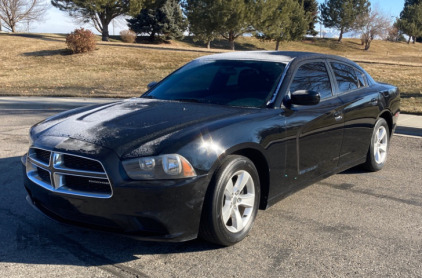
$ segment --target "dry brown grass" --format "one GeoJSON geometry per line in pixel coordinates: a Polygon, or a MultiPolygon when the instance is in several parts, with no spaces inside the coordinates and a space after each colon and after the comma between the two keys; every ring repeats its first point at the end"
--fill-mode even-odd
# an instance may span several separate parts
{"type": "MultiPolygon", "coordinates": [[[[43,35],[25,34],[12,35],[8,34],[0,34],[0,95],[25,95],[104,97],[129,97],[138,96],[146,90],[146,85],[153,80],[159,80],[185,63],[197,57],[226,50],[208,50],[197,46],[187,39],[183,41],[160,45],[126,44],[121,42],[97,43],[97,50],[87,54],[70,55],[66,49],[64,36],[48,34],[43,35]]],[[[310,51],[344,56],[356,61],[372,75],[376,80],[393,84],[399,87],[402,92],[402,112],[422,113],[422,44],[409,45],[402,43],[375,41],[369,51],[363,51],[358,39],[347,39],[341,44],[329,39],[300,41],[281,44],[281,50],[310,51]]],[[[261,42],[253,38],[240,38],[236,46],[240,50],[273,49],[274,42],[261,42]]],[[[211,45],[224,47],[227,42],[217,41],[211,45]]]]}

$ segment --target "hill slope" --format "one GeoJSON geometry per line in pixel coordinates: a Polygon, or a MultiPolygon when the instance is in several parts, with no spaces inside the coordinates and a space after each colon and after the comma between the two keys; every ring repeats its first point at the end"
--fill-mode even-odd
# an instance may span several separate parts
{"type": "MultiPolygon", "coordinates": [[[[118,42],[105,43],[98,42],[97,50],[91,53],[79,55],[70,55],[66,49],[64,36],[51,34],[0,34],[0,95],[26,95],[108,97],[129,97],[138,96],[144,92],[148,83],[154,80],[159,80],[185,63],[197,57],[227,50],[217,49],[208,50],[195,44],[188,38],[182,41],[175,41],[165,45],[129,44],[118,42]]],[[[399,87],[402,92],[402,111],[414,113],[422,113],[422,44],[393,43],[375,40],[369,51],[363,51],[358,39],[346,39],[340,44],[330,39],[316,39],[299,42],[282,43],[280,50],[310,51],[345,56],[361,64],[376,80],[393,84],[399,87]]],[[[245,37],[237,39],[236,48],[240,50],[255,50],[260,49],[273,50],[274,42],[262,42],[254,38],[245,37]]],[[[226,41],[214,41],[212,46],[225,47],[226,41]]]]}

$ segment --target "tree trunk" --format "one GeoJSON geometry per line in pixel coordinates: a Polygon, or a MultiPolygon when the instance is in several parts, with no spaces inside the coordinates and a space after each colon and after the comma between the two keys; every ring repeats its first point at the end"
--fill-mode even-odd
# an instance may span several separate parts
{"type": "Polygon", "coordinates": [[[275,50],[278,51],[279,49],[280,41],[278,38],[276,41],[276,45],[275,50]]]}
{"type": "Polygon", "coordinates": [[[108,24],[103,23],[102,37],[102,41],[109,41],[109,35],[108,24]]]}
{"type": "Polygon", "coordinates": [[[235,49],[235,43],[234,45],[235,36],[233,31],[230,31],[229,34],[229,41],[230,49],[234,51],[235,49]]]}
{"type": "Polygon", "coordinates": [[[409,38],[407,42],[407,44],[411,44],[410,43],[412,36],[409,36],[409,38]]]}
{"type": "Polygon", "coordinates": [[[212,48],[210,46],[211,41],[209,39],[207,42],[207,49],[208,49],[212,48]]]}
{"type": "Polygon", "coordinates": [[[344,29],[342,27],[340,30],[340,33],[338,41],[340,43],[342,41],[344,29]]]}
{"type": "Polygon", "coordinates": [[[155,31],[152,31],[149,37],[150,42],[154,42],[155,38],[155,31]]]}
{"type": "Polygon", "coordinates": [[[229,40],[230,49],[234,51],[235,49],[235,47],[234,40],[232,39],[229,40]]]}
{"type": "Polygon", "coordinates": [[[365,48],[363,49],[368,50],[370,47],[371,42],[370,41],[366,41],[365,44],[365,48]]]}
{"type": "Polygon", "coordinates": [[[15,25],[12,25],[11,28],[12,33],[15,33],[16,31],[15,25]]]}

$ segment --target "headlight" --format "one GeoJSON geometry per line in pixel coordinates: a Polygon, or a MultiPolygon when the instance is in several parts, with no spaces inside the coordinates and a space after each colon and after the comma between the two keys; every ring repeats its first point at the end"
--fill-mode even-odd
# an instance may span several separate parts
{"type": "Polygon", "coordinates": [[[146,157],[134,159],[123,161],[123,165],[126,172],[130,178],[138,180],[165,179],[176,179],[183,178],[192,177],[196,176],[196,172],[191,165],[183,156],[176,154],[169,154],[165,155],[151,157],[146,157]]]}

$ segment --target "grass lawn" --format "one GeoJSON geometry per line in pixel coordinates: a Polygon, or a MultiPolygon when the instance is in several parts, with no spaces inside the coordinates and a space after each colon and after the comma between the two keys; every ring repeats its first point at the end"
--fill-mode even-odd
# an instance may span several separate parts
{"type": "MultiPolygon", "coordinates": [[[[149,82],[159,80],[185,63],[197,57],[223,51],[229,46],[226,41],[217,40],[210,45],[216,49],[207,50],[199,43],[195,43],[188,37],[182,41],[173,41],[168,44],[155,45],[151,44],[128,44],[117,41],[106,43],[98,41],[97,50],[91,53],[75,55],[70,55],[66,48],[64,35],[50,34],[18,34],[14,35],[2,33],[0,37],[0,96],[12,95],[33,96],[67,96],[90,97],[132,97],[141,95],[149,82]]],[[[390,83],[399,87],[402,93],[402,112],[422,114],[422,44],[395,43],[380,41],[374,41],[369,51],[363,51],[358,39],[346,39],[340,44],[330,39],[312,39],[301,42],[282,43],[281,50],[310,51],[344,56],[357,62],[364,68],[378,81],[390,83]]],[[[237,50],[254,50],[261,49],[272,50],[276,44],[272,42],[262,42],[253,38],[244,37],[238,39],[236,46],[237,50]]]]}

